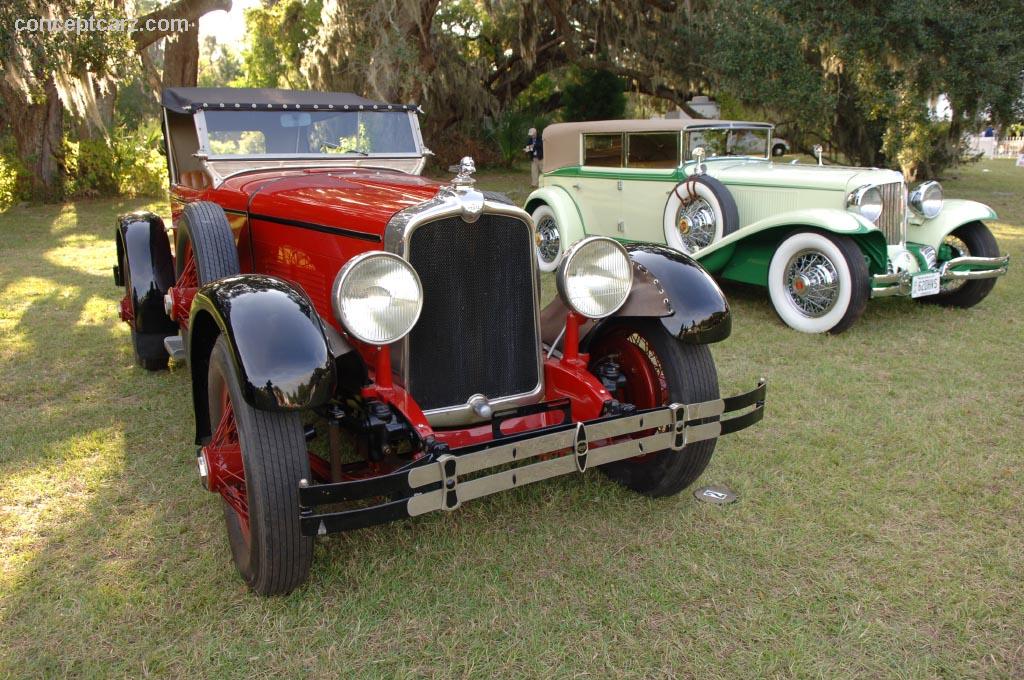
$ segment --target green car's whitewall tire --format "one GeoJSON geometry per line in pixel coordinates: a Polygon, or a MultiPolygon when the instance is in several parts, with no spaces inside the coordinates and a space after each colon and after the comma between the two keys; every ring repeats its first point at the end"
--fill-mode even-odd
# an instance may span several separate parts
{"type": "Polygon", "coordinates": [[[853,240],[848,237],[801,230],[788,236],[777,248],[771,260],[768,276],[769,295],[777,313],[786,324],[799,331],[810,333],[839,333],[851,326],[863,313],[869,294],[869,281],[867,264],[861,250],[853,240]]]}
{"type": "Polygon", "coordinates": [[[552,272],[557,268],[562,258],[565,247],[563,235],[554,212],[551,207],[545,204],[541,204],[533,211],[532,216],[536,226],[538,239],[537,246],[535,250],[538,266],[541,272],[552,272]]]}
{"type": "Polygon", "coordinates": [[[739,223],[738,211],[735,201],[726,187],[719,181],[706,175],[696,175],[675,186],[669,195],[663,214],[663,227],[667,246],[691,255],[737,230],[739,223]]]}

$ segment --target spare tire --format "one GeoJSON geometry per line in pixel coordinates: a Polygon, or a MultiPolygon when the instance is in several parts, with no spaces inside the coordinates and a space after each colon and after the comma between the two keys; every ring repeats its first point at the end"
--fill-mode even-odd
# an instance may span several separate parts
{"type": "Polygon", "coordinates": [[[691,176],[674,187],[665,206],[663,220],[666,245],[690,255],[699,251],[735,231],[739,228],[738,210],[735,201],[724,184],[712,177],[703,174],[691,176]]]}

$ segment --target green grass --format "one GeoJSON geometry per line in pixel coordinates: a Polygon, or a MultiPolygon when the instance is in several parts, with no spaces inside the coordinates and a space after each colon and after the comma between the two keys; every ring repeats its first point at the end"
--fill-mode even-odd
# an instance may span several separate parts
{"type": "MultiPolygon", "coordinates": [[[[724,393],[747,389],[760,374],[770,378],[769,407],[763,424],[722,440],[702,482],[727,484],[741,500],[724,508],[699,504],[689,492],[657,502],[630,494],[594,474],[563,478],[468,504],[457,511],[319,540],[311,581],[289,597],[265,600],[249,595],[231,566],[218,499],[200,489],[194,467],[188,372],[149,374],[133,366],[126,327],[115,319],[119,293],[111,281],[113,216],[134,207],[167,212],[164,203],[101,201],[13,209],[0,222],[0,677],[81,676],[269,677],[740,677],[773,676],[1022,677],[1024,668],[1024,475],[1021,469],[1024,264],[1024,171],[1003,160],[965,168],[945,183],[947,194],[987,201],[1001,214],[993,232],[1016,261],[988,299],[972,310],[946,310],[901,299],[875,300],[851,331],[836,337],[802,335],[780,325],[761,289],[728,287],[735,316],[733,336],[714,348],[724,393]]],[[[527,179],[523,173],[481,173],[480,184],[525,199],[527,179]]]]}

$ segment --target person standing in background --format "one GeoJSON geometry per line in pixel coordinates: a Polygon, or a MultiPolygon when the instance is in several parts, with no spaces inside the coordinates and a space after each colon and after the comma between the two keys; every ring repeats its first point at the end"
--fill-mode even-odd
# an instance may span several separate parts
{"type": "Polygon", "coordinates": [[[535,188],[538,187],[541,168],[541,162],[543,158],[543,144],[542,139],[535,128],[531,127],[528,132],[528,138],[524,150],[531,159],[531,187],[535,188]]]}

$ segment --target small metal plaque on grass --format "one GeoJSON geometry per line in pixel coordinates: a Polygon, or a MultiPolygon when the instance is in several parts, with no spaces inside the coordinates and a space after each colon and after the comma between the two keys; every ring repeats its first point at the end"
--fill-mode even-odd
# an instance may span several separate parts
{"type": "Polygon", "coordinates": [[[699,488],[693,493],[697,500],[713,504],[722,505],[731,503],[737,500],[736,494],[726,487],[719,485],[712,485],[699,488]]]}

